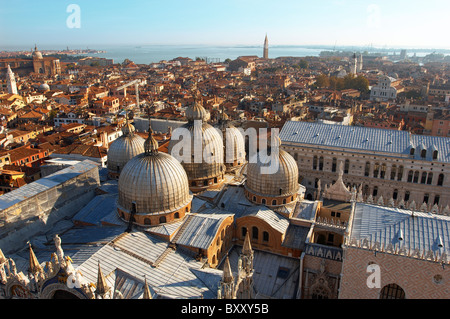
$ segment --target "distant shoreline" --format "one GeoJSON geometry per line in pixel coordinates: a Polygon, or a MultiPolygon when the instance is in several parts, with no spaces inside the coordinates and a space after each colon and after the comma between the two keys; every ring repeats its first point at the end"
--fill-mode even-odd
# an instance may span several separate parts
{"type": "MultiPolygon", "coordinates": [[[[102,58],[113,59],[115,63],[122,63],[126,58],[138,64],[144,64],[157,63],[164,60],[170,60],[179,57],[188,57],[192,59],[199,57],[208,59],[211,61],[222,62],[228,59],[235,59],[240,56],[254,55],[258,56],[262,56],[263,45],[186,45],[152,44],[130,45],[99,45],[94,49],[88,47],[84,49],[80,49],[81,45],[79,46],[66,47],[59,49],[55,46],[52,48],[45,46],[37,46],[40,51],[44,54],[59,54],[92,56],[102,58]]],[[[321,56],[321,52],[335,52],[338,54],[351,52],[371,54],[399,55],[403,48],[379,48],[363,46],[341,46],[319,45],[269,45],[269,58],[292,56],[293,57],[321,56]]],[[[423,48],[411,49],[405,48],[409,57],[415,54],[419,57],[434,53],[448,55],[450,54],[450,49],[429,49],[423,48]]],[[[0,53],[0,56],[4,57],[11,56],[11,53],[18,52],[31,56],[31,49],[17,48],[13,51],[3,49],[0,53]]]]}

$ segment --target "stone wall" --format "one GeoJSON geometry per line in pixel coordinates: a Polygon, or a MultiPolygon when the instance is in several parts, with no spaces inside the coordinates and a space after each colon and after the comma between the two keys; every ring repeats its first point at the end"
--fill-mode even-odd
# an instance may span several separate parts
{"type": "Polygon", "coordinates": [[[27,241],[37,235],[43,234],[49,231],[55,223],[63,219],[71,218],[95,196],[95,189],[100,185],[98,169],[97,165],[90,161],[86,161],[82,164],[78,164],[51,175],[46,179],[39,180],[24,186],[28,186],[26,190],[18,189],[8,194],[7,199],[14,199],[8,207],[6,200],[1,204],[5,206],[0,212],[0,249],[7,254],[23,248],[27,241]],[[44,183],[48,184],[52,183],[56,185],[50,187],[45,187],[44,183]],[[27,194],[27,197],[23,196],[24,200],[20,200],[20,194],[27,194]],[[14,194],[20,190],[21,193],[14,194]],[[62,182],[54,183],[59,180],[62,182]],[[79,168],[74,170],[74,167],[79,168]]]}

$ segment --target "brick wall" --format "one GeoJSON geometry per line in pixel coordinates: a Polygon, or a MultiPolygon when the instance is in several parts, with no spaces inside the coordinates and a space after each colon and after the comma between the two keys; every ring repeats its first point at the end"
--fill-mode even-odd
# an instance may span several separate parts
{"type": "Polygon", "coordinates": [[[419,259],[378,252],[375,257],[374,251],[349,247],[345,249],[340,291],[339,298],[342,299],[378,299],[382,288],[386,285],[393,283],[397,284],[404,290],[406,299],[446,299],[450,298],[450,292],[449,277],[450,266],[446,264],[444,270],[442,265],[438,263],[419,259]],[[368,288],[367,283],[367,279],[372,273],[367,271],[367,267],[370,263],[374,263],[380,266],[381,288],[368,288]],[[433,277],[437,275],[443,276],[440,283],[435,283],[433,277]]]}

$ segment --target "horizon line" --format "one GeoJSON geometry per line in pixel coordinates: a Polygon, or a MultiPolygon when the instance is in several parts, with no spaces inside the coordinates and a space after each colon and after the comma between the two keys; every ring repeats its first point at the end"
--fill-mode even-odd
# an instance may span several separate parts
{"type": "MultiPolygon", "coordinates": [[[[429,50],[433,49],[440,50],[450,50],[450,47],[434,46],[390,45],[344,44],[339,45],[331,44],[269,44],[269,47],[280,47],[285,46],[309,48],[328,48],[333,50],[337,50],[340,48],[356,48],[368,50],[399,50],[403,49],[418,50],[429,50]]],[[[74,47],[87,47],[94,46],[98,49],[101,49],[101,46],[207,46],[230,47],[262,47],[265,45],[258,43],[226,43],[228,44],[220,43],[119,43],[105,43],[101,44],[97,43],[87,44],[56,44],[44,43],[40,45],[45,47],[56,46],[60,46],[66,48],[71,46],[74,47]]],[[[11,44],[7,45],[3,45],[3,48],[11,48],[16,47],[16,50],[25,50],[21,48],[29,47],[29,44],[11,44]]],[[[35,44],[34,42],[31,46],[32,50],[35,44]]],[[[55,49],[43,49],[46,50],[57,50],[55,49]]],[[[36,44],[39,50],[39,45],[37,42],[36,44]]],[[[3,51],[10,51],[4,49],[3,51]]]]}

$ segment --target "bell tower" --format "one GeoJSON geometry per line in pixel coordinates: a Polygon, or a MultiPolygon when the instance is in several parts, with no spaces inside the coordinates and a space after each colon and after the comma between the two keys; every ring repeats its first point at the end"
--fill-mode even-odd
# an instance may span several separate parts
{"type": "Polygon", "coordinates": [[[11,69],[9,64],[8,63],[7,70],[7,85],[8,93],[13,94],[18,94],[17,87],[14,74],[11,69]]]}
{"type": "Polygon", "coordinates": [[[267,35],[266,33],[264,44],[263,57],[264,59],[268,59],[268,40],[267,35]]]}

